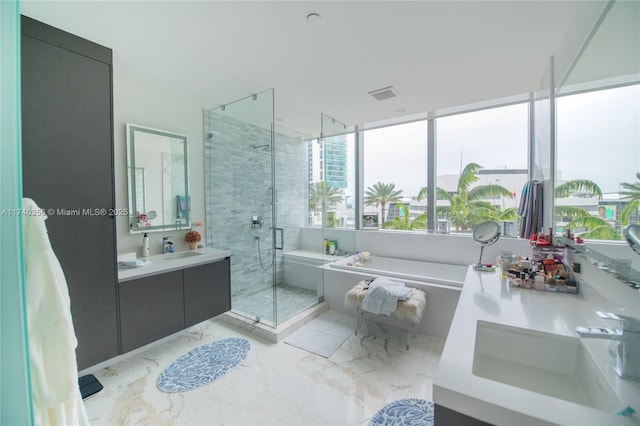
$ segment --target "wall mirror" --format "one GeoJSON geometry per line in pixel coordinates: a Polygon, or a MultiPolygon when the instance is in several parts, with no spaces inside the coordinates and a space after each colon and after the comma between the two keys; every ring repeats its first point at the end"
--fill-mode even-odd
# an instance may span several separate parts
{"type": "Polygon", "coordinates": [[[188,161],[188,149],[187,136],[162,130],[127,123],[126,128],[130,229],[131,233],[188,229],[191,225],[188,161]]]}

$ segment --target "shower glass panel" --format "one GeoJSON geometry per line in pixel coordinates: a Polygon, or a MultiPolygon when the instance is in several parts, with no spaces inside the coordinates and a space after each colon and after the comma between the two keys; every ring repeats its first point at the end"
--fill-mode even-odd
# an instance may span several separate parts
{"type": "Polygon", "coordinates": [[[322,171],[319,182],[314,183],[316,194],[319,194],[322,213],[323,238],[330,246],[324,251],[329,260],[334,260],[337,255],[352,254],[355,250],[355,235],[353,231],[357,225],[357,219],[356,215],[358,199],[355,186],[355,133],[354,129],[327,115],[321,114],[322,131],[320,141],[319,164],[322,171]]]}
{"type": "Polygon", "coordinates": [[[304,251],[300,251],[301,230],[304,226],[307,214],[309,170],[308,161],[308,142],[309,138],[295,131],[276,125],[274,134],[276,153],[275,157],[276,205],[278,228],[282,230],[277,235],[284,235],[283,250],[276,250],[276,263],[281,266],[276,277],[277,289],[277,316],[279,325],[322,300],[323,294],[323,271],[319,267],[323,262],[304,251]]]}
{"type": "Polygon", "coordinates": [[[212,247],[231,251],[231,295],[233,312],[273,327],[277,325],[276,278],[278,271],[274,236],[281,240],[275,218],[276,205],[272,202],[276,193],[274,176],[275,154],[273,135],[274,94],[272,89],[205,112],[204,116],[205,134],[205,197],[207,244],[212,247]]]}
{"type": "Polygon", "coordinates": [[[308,258],[300,249],[300,235],[307,214],[309,158],[306,140],[310,139],[297,132],[273,124],[273,90],[269,90],[204,113],[205,148],[205,197],[207,244],[212,247],[231,251],[231,277],[232,311],[249,319],[274,327],[318,302],[322,297],[322,272],[317,267],[322,261],[308,258]]]}

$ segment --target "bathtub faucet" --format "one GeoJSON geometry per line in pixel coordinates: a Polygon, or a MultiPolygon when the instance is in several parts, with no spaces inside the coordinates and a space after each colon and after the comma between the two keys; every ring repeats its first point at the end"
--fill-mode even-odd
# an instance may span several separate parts
{"type": "Polygon", "coordinates": [[[620,324],[620,328],[613,329],[600,327],[577,327],[576,331],[581,338],[599,338],[618,341],[615,372],[621,377],[627,379],[640,380],[640,320],[630,317],[622,315],[597,311],[597,313],[602,319],[616,321],[620,324]]]}

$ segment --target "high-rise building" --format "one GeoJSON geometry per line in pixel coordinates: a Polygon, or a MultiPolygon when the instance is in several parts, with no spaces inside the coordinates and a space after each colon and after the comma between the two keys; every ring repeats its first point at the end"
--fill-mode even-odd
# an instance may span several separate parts
{"type": "Polygon", "coordinates": [[[347,187],[347,138],[345,134],[324,139],[324,143],[320,149],[320,155],[321,161],[324,165],[324,180],[333,187],[342,189],[347,187]]]}
{"type": "Polygon", "coordinates": [[[326,182],[332,187],[340,189],[347,188],[348,184],[347,179],[347,135],[331,136],[324,139],[323,143],[318,143],[317,140],[309,142],[309,182],[312,183],[322,181],[326,182]]]}

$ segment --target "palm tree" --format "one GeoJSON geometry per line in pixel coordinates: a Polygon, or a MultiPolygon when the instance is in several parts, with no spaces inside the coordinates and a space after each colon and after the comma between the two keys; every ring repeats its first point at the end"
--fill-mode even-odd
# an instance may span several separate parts
{"type": "MultiPolygon", "coordinates": [[[[585,228],[587,231],[579,234],[583,238],[589,239],[612,240],[622,240],[622,235],[609,222],[593,215],[587,211],[579,207],[573,206],[556,206],[555,211],[556,221],[570,220],[564,228],[575,229],[585,228]]],[[[594,197],[599,201],[602,197],[602,191],[594,181],[584,180],[571,180],[557,186],[554,194],[556,198],[567,198],[571,196],[581,198],[594,197]]]]}
{"type": "Polygon", "coordinates": [[[602,198],[602,194],[601,190],[597,184],[591,180],[580,179],[576,180],[571,180],[559,185],[555,189],[555,198],[566,198],[570,196],[585,198],[590,197],[597,197],[598,199],[602,198]]]}
{"type": "Polygon", "coordinates": [[[343,197],[341,193],[341,190],[332,186],[327,182],[317,182],[312,186],[310,187],[309,198],[309,208],[316,213],[319,209],[323,213],[327,211],[329,204],[337,203],[342,201],[343,197]]]}
{"type": "Polygon", "coordinates": [[[368,206],[371,205],[375,205],[375,207],[381,206],[381,224],[384,224],[386,216],[386,206],[390,203],[400,202],[401,198],[402,190],[396,190],[393,183],[388,184],[377,182],[372,187],[368,187],[365,193],[364,203],[368,206]]]}
{"type": "Polygon", "coordinates": [[[404,211],[404,214],[395,218],[392,220],[384,223],[383,228],[388,229],[413,230],[418,229],[426,229],[427,212],[420,215],[413,220],[410,220],[408,208],[402,203],[398,201],[397,206],[400,212],[404,211]]]}
{"type": "MultiPolygon", "coordinates": [[[[628,225],[630,221],[630,217],[634,214],[636,214],[640,205],[640,182],[630,183],[623,182],[619,184],[625,190],[619,192],[623,199],[628,200],[628,203],[620,213],[620,223],[621,227],[628,225]]],[[[636,178],[640,181],[640,173],[636,173],[636,178]]]]}
{"type": "MultiPolygon", "coordinates": [[[[595,197],[599,200],[602,198],[602,192],[598,185],[592,181],[582,179],[584,180],[571,180],[559,185],[555,189],[555,198],[567,198],[571,196],[580,198],[595,197]]],[[[556,222],[562,221],[565,218],[575,219],[583,217],[591,217],[591,214],[582,208],[573,206],[560,206],[556,205],[555,210],[556,222]]]]}
{"type": "Polygon", "coordinates": [[[571,229],[585,228],[589,230],[580,234],[581,237],[587,239],[612,240],[621,240],[622,238],[621,234],[609,223],[607,221],[595,216],[589,214],[586,216],[577,217],[564,226],[571,229]]]}
{"type": "Polygon", "coordinates": [[[480,223],[484,221],[494,221],[498,222],[503,221],[515,221],[519,220],[518,208],[514,207],[511,207],[504,210],[492,204],[489,208],[485,207],[478,207],[469,212],[473,223],[480,223]]]}
{"type": "MultiPolygon", "coordinates": [[[[511,191],[501,185],[491,184],[472,187],[472,185],[479,180],[477,174],[483,167],[476,163],[470,163],[465,166],[460,175],[456,191],[452,193],[436,187],[436,199],[449,201],[449,206],[441,206],[437,208],[438,213],[448,219],[455,227],[457,232],[466,232],[476,224],[483,221],[485,217],[496,215],[496,206],[484,200],[501,196],[513,199],[511,191]]],[[[419,201],[425,198],[428,188],[423,186],[418,195],[419,201]]],[[[512,215],[511,209],[507,214],[512,215]]]]}

